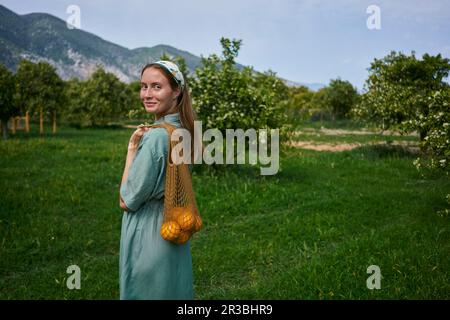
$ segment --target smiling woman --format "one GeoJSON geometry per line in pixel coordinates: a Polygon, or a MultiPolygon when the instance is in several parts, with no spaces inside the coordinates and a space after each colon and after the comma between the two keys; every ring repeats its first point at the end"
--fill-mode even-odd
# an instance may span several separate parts
{"type": "MultiPolygon", "coordinates": [[[[127,157],[120,190],[120,207],[125,210],[123,215],[120,248],[120,299],[194,299],[193,286],[192,261],[190,250],[190,240],[183,244],[174,244],[163,239],[160,234],[163,219],[165,178],[168,153],[169,136],[164,128],[149,129],[141,126],[132,135],[129,141],[127,157]]],[[[144,67],[141,76],[141,88],[140,97],[146,111],[155,115],[156,119],[155,124],[166,122],[178,128],[193,130],[196,115],[192,108],[188,90],[182,74],[176,65],[168,61],[158,61],[144,67]]]]}
{"type": "Polygon", "coordinates": [[[161,114],[168,114],[175,113],[177,105],[176,101],[181,92],[180,88],[178,86],[174,89],[171,88],[169,81],[159,68],[152,67],[144,70],[141,79],[141,86],[140,97],[147,112],[155,114],[158,120],[161,114]]]}

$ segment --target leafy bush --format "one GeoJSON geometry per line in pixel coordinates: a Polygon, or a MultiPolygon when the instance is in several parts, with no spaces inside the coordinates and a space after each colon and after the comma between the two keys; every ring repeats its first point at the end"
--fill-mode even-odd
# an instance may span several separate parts
{"type": "Polygon", "coordinates": [[[285,136],[288,130],[287,118],[284,112],[284,102],[288,93],[288,89],[280,79],[272,72],[257,73],[250,67],[238,68],[235,63],[241,44],[241,40],[230,40],[222,37],[222,58],[214,54],[202,59],[202,66],[197,69],[191,83],[193,102],[200,119],[206,128],[216,128],[224,132],[226,128],[240,128],[244,130],[251,128],[259,129],[280,128],[280,136],[285,136]]]}
{"type": "Polygon", "coordinates": [[[450,87],[435,92],[432,96],[428,98],[428,112],[427,116],[420,115],[418,119],[410,121],[410,125],[416,127],[425,132],[427,132],[427,135],[421,143],[422,149],[424,151],[424,155],[415,162],[417,167],[425,166],[432,169],[440,169],[447,173],[448,175],[450,167],[450,87]]]}
{"type": "Polygon", "coordinates": [[[362,101],[353,108],[352,114],[356,117],[369,123],[373,123],[385,130],[390,128],[404,132],[418,130],[420,134],[420,139],[423,140],[427,134],[424,126],[415,126],[410,124],[420,124],[414,120],[427,118],[429,111],[429,99],[434,93],[449,85],[443,80],[448,76],[450,69],[449,59],[442,58],[440,54],[436,56],[423,55],[422,60],[416,59],[414,52],[410,56],[394,51],[382,59],[374,59],[369,69],[370,75],[366,82],[366,91],[362,96],[362,101]]]}
{"type": "Polygon", "coordinates": [[[101,67],[94,72],[89,80],[85,81],[72,80],[68,82],[66,93],[68,101],[65,114],[65,118],[69,123],[81,126],[103,126],[107,125],[112,121],[118,121],[126,116],[133,100],[133,93],[128,85],[121,82],[114,74],[105,72],[101,67]]]}

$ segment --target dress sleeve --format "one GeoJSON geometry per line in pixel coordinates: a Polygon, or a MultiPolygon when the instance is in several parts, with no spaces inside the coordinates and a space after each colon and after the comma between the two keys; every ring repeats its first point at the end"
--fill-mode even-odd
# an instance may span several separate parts
{"type": "Polygon", "coordinates": [[[150,200],[155,193],[156,188],[165,181],[165,172],[168,138],[166,133],[160,130],[166,130],[157,128],[153,129],[146,133],[142,139],[135,157],[130,167],[127,179],[121,186],[120,191],[120,195],[126,206],[132,211],[137,211],[146,201],[150,200]]]}

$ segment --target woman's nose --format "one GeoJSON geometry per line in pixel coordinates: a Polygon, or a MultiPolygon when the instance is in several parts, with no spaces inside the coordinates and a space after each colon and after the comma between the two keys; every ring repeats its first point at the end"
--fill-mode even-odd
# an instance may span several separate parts
{"type": "Polygon", "coordinates": [[[144,93],[144,97],[149,98],[153,97],[152,96],[152,91],[150,87],[146,88],[148,89],[145,89],[144,93]]]}

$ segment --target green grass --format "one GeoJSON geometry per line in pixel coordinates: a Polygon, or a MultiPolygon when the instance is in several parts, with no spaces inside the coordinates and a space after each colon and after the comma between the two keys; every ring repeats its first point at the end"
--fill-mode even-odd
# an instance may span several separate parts
{"type": "MultiPolygon", "coordinates": [[[[257,167],[231,166],[217,172],[197,167],[193,175],[198,204],[206,227],[192,239],[192,249],[196,299],[446,299],[450,296],[450,217],[441,217],[435,213],[445,207],[445,195],[450,192],[450,180],[435,173],[420,174],[411,163],[416,157],[399,148],[372,146],[339,153],[318,152],[291,148],[282,151],[281,170],[276,176],[261,176],[257,167]],[[379,265],[383,277],[380,290],[370,290],[366,288],[367,268],[371,265],[379,265]]],[[[28,136],[21,132],[9,141],[0,141],[0,193],[0,299],[118,299],[118,257],[122,210],[118,206],[118,188],[122,173],[127,142],[132,130],[90,129],[79,130],[64,127],[54,136],[48,132],[43,139],[34,131],[28,136]],[[81,267],[81,290],[67,290],[67,267],[73,264],[81,267]]]]}
{"type": "Polygon", "coordinates": [[[364,126],[368,127],[368,129],[375,129],[374,126],[370,127],[366,124],[364,124],[353,119],[338,119],[334,121],[330,120],[324,120],[320,121],[320,120],[315,121],[307,120],[303,120],[297,121],[297,129],[310,128],[319,129],[321,128],[332,129],[357,130],[364,126]]]}
{"type": "Polygon", "coordinates": [[[316,132],[312,132],[309,134],[302,133],[294,136],[292,140],[299,141],[312,141],[318,143],[336,144],[343,143],[354,143],[367,144],[373,142],[386,142],[403,141],[414,142],[419,143],[419,139],[414,136],[404,136],[390,135],[368,134],[362,135],[358,134],[326,135],[318,131],[316,132]]]}

